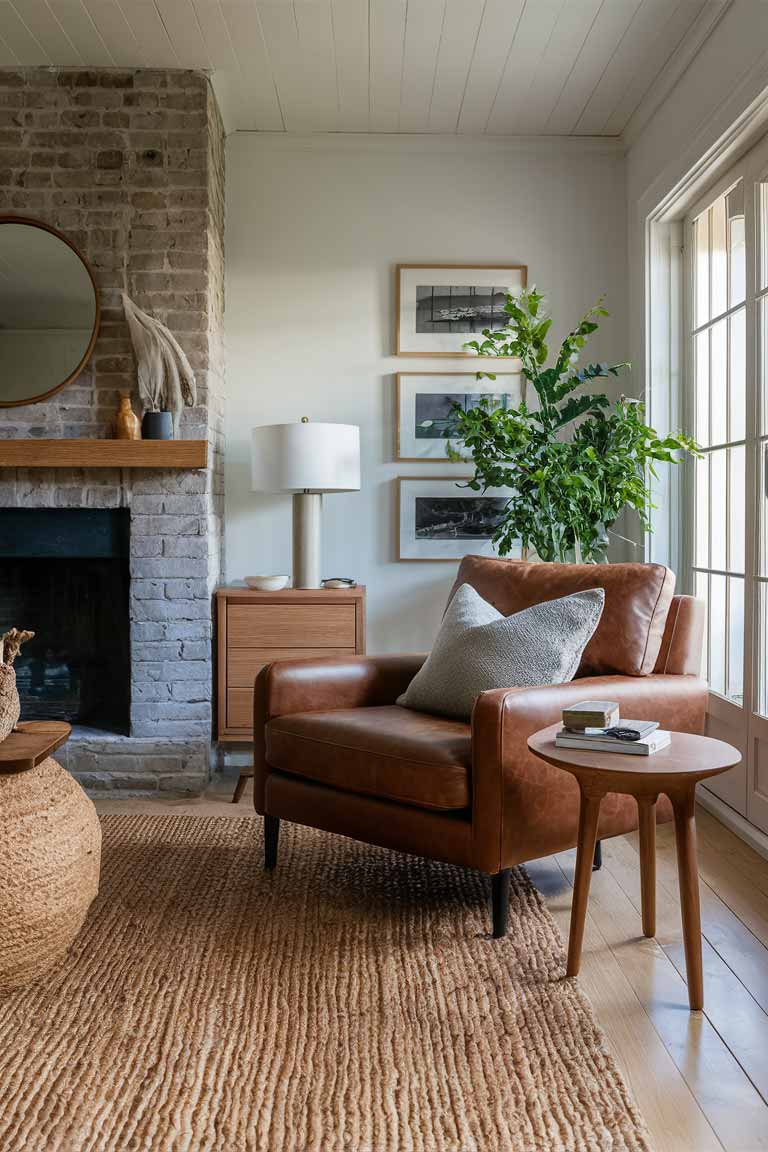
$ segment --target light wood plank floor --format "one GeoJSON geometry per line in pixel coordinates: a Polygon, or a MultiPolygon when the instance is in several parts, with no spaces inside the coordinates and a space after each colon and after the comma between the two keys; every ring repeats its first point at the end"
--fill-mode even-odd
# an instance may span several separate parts
{"type": "MultiPolygon", "coordinates": [[[[590,999],[652,1133],[658,1152],[756,1152],[768,1146],[768,863],[706,812],[699,808],[698,823],[704,945],[705,1013],[688,1012],[673,831],[669,823],[658,828],[657,867],[657,937],[648,941],[640,935],[639,855],[636,834],[603,842],[603,869],[593,876],[580,982],[590,999]]],[[[252,813],[250,784],[239,806],[230,803],[235,777],[217,777],[206,796],[195,800],[159,799],[99,800],[97,806],[102,813],[137,811],[232,816],[252,813]]],[[[529,875],[545,897],[563,936],[567,938],[575,851],[528,864],[529,875]]]]}

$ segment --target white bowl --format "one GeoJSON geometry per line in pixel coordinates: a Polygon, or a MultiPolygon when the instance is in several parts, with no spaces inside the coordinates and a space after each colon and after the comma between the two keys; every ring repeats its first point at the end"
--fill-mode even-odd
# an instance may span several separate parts
{"type": "Polygon", "coordinates": [[[248,576],[244,578],[245,584],[250,588],[262,591],[279,591],[287,587],[289,582],[289,576],[284,574],[266,575],[248,576]]]}

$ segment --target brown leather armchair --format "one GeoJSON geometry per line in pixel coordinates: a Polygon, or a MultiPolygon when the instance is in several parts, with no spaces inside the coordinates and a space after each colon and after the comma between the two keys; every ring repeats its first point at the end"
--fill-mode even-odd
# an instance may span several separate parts
{"type": "MultiPolygon", "coordinates": [[[[699,733],[704,727],[706,686],[698,677],[702,650],[703,605],[688,596],[673,596],[674,575],[662,566],[647,564],[585,565],[536,564],[471,557],[461,562],[454,590],[467,581],[506,615],[536,603],[592,587],[605,588],[604,616],[583,655],[577,678],[568,683],[532,688],[502,688],[479,695],[469,724],[404,709],[394,704],[426,658],[424,654],[277,661],[263,668],[256,681],[254,728],[254,805],[265,818],[265,867],[275,867],[281,818],[390,848],[482,870],[492,877],[494,937],[506,932],[509,868],[576,845],[580,793],[574,777],[531,756],[526,743],[530,734],[558,720],[564,707],[586,698],[617,700],[625,717],[659,720],[661,727],[699,733]]],[[[611,794],[602,804],[598,837],[623,835],[639,825],[634,799],[611,794]]],[[[658,820],[669,820],[672,811],[665,797],[657,804],[658,820]]]]}

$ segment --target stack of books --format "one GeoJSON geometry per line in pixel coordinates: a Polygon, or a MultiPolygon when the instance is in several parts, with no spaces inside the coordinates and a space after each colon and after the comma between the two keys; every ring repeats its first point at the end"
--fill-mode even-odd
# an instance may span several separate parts
{"type": "Polygon", "coordinates": [[[581,702],[563,711],[563,727],[555,736],[555,745],[562,748],[617,752],[621,754],[648,756],[671,744],[670,732],[659,728],[658,721],[621,720],[618,703],[608,701],[590,701],[581,702]],[[635,739],[630,737],[631,732],[636,733],[635,739]]]}

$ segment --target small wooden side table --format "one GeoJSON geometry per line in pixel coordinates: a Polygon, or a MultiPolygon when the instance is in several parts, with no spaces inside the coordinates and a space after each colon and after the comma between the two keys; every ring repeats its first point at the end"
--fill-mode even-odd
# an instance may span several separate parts
{"type": "MultiPolygon", "coordinates": [[[[318,657],[343,657],[365,653],[365,586],[357,585],[349,588],[287,589],[276,592],[262,592],[243,587],[224,586],[216,590],[217,616],[217,690],[218,712],[217,738],[220,743],[253,742],[254,681],[261,668],[272,661],[318,657]]],[[[247,781],[253,774],[252,768],[243,768],[232,801],[239,802],[247,781]]]]}
{"type": "Polygon", "coordinates": [[[695,787],[699,781],[723,772],[739,763],[742,757],[735,748],[718,740],[687,733],[672,733],[670,746],[648,757],[629,754],[558,748],[554,737],[562,726],[559,722],[532,735],[527,742],[531,752],[544,761],[571,773],[577,779],[581,794],[576,865],[568,950],[567,976],[576,976],[579,970],[600,807],[603,796],[610,792],[634,796],[638,804],[640,845],[642,928],[646,937],[655,935],[655,862],[656,804],[659,794],[666,794],[673,805],[689,1004],[692,1011],[703,1009],[703,986],[699,884],[696,845],[695,812],[695,787]]]}

